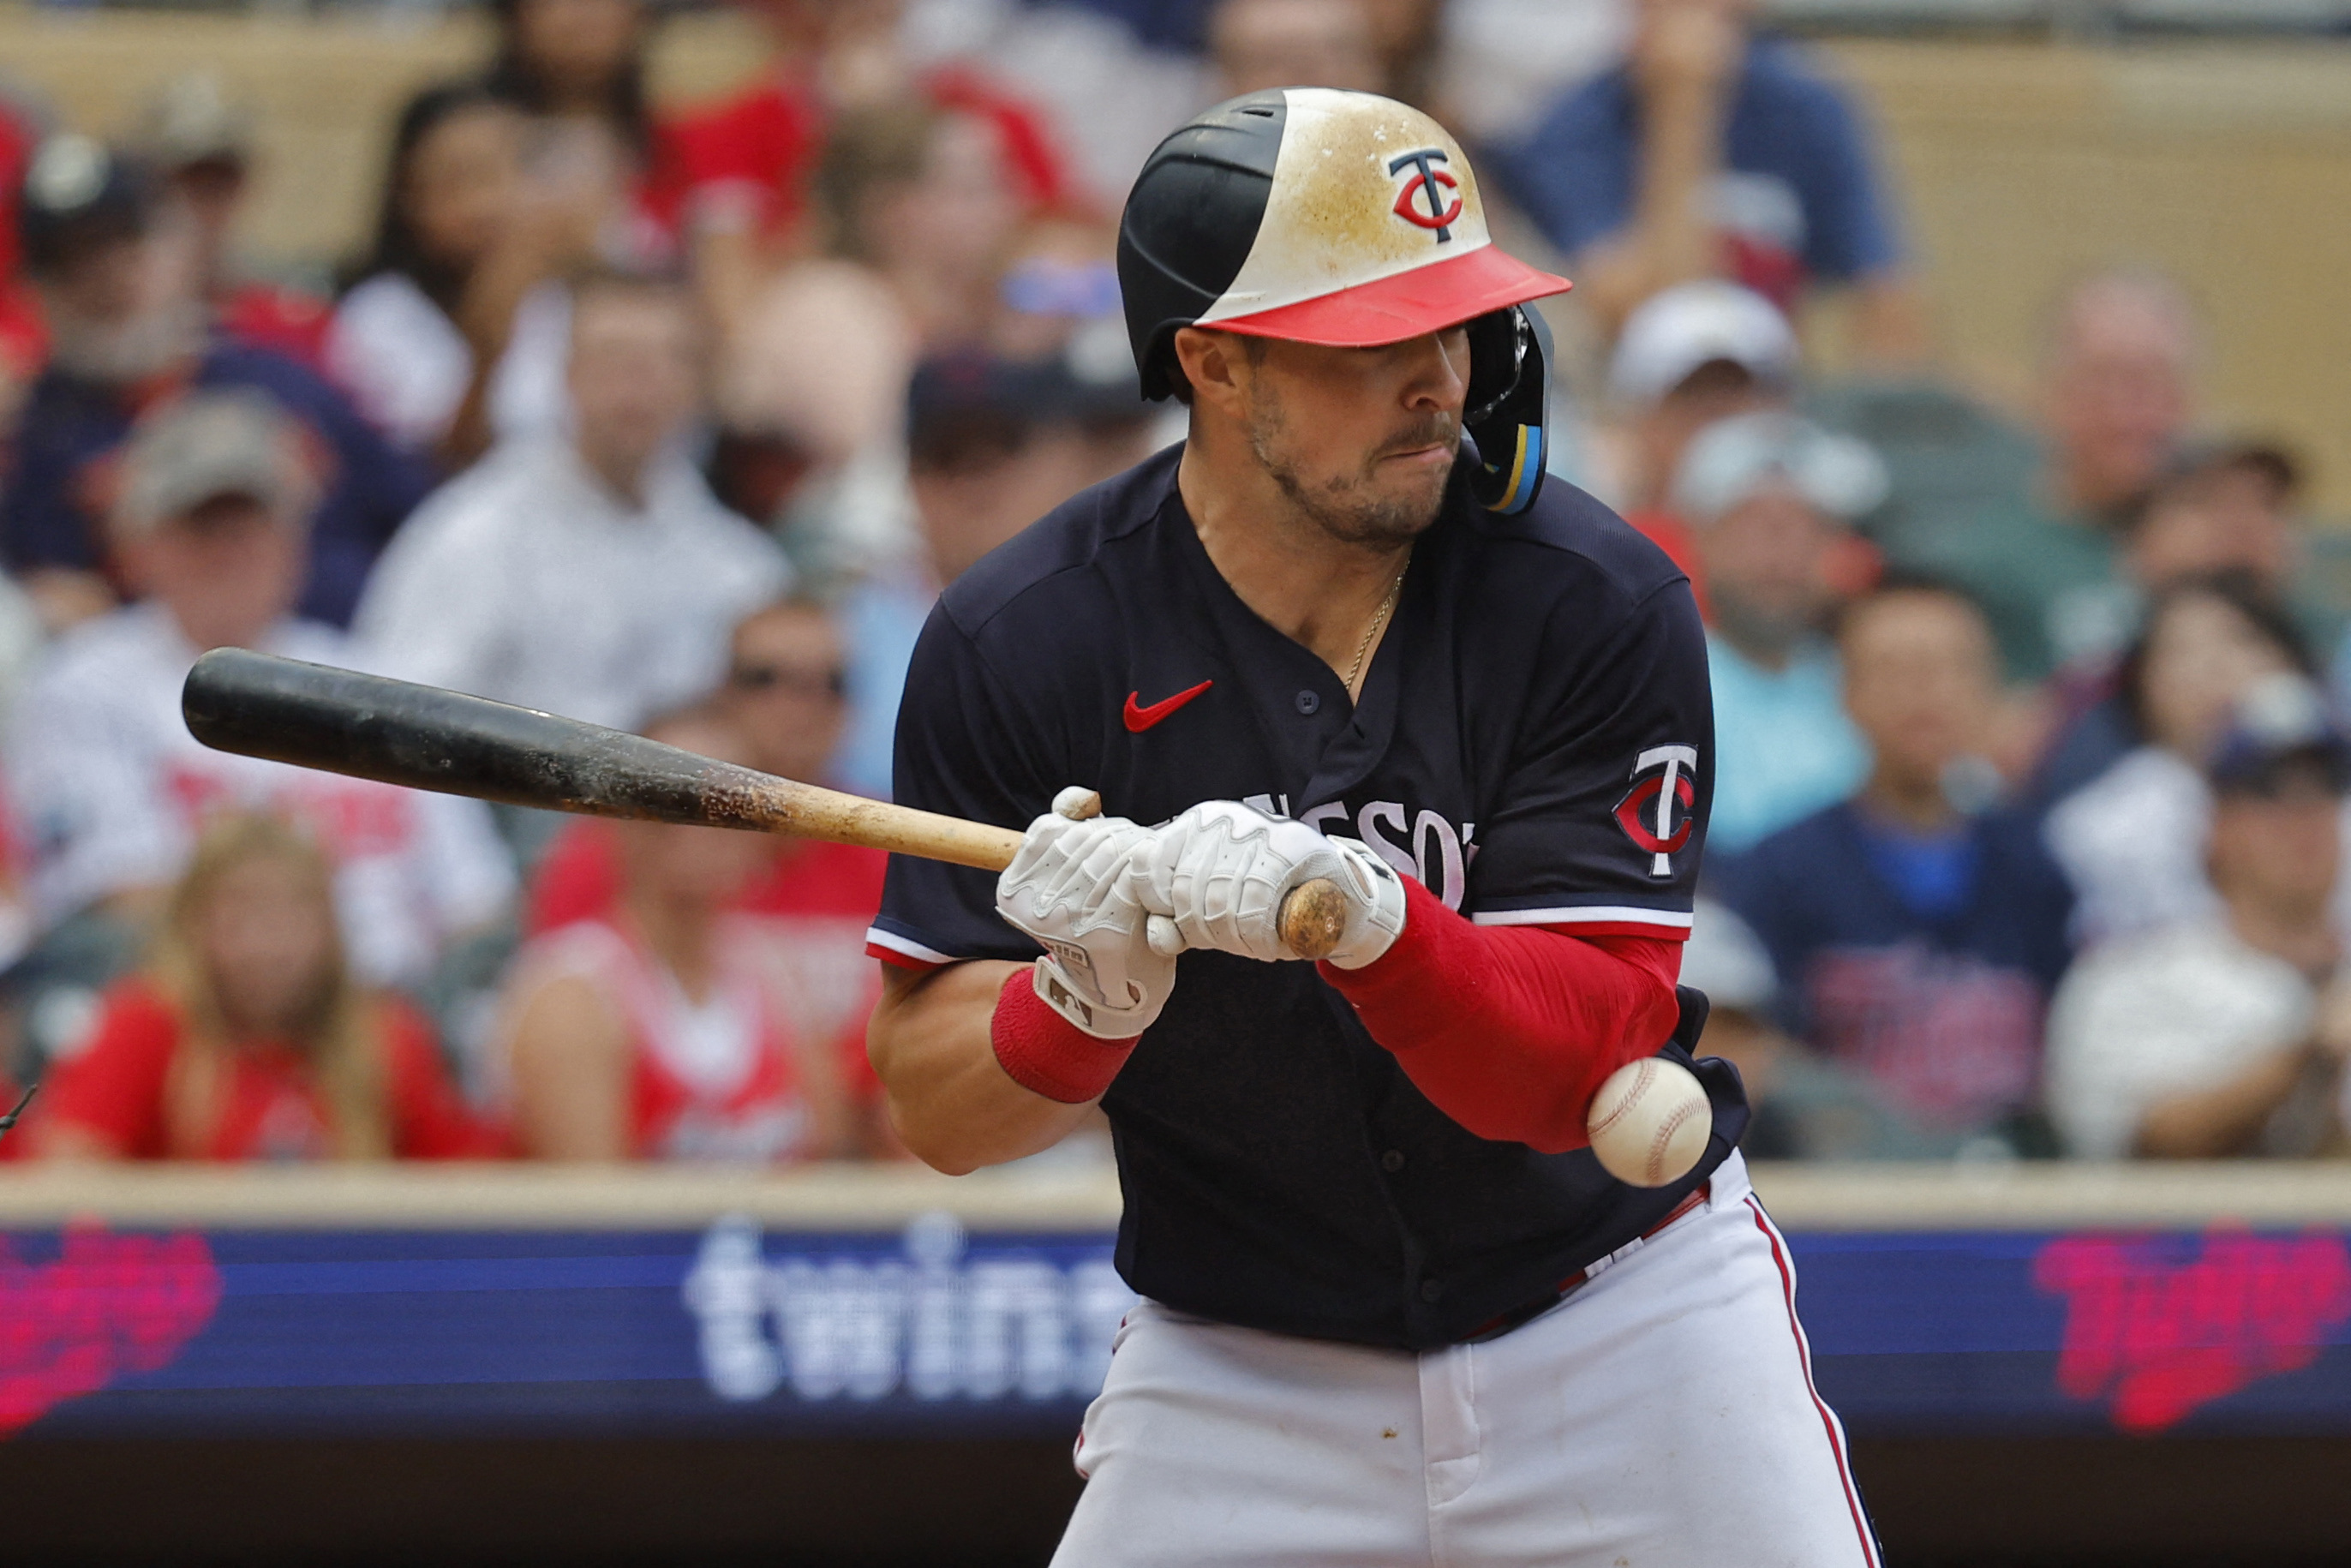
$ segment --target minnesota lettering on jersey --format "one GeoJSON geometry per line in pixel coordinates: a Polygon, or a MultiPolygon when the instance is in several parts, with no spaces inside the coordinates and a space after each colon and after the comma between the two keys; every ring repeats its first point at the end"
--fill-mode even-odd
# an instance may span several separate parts
{"type": "MultiPolygon", "coordinates": [[[[1309,827],[1361,840],[1400,874],[1414,876],[1450,909],[1460,910],[1467,890],[1467,872],[1477,852],[1474,823],[1455,824],[1430,809],[1411,810],[1404,801],[1373,800],[1352,811],[1343,801],[1312,806],[1299,817],[1309,827]]],[[[1245,796],[1243,802],[1270,816],[1290,817],[1287,794],[1266,793],[1245,796]]]]}

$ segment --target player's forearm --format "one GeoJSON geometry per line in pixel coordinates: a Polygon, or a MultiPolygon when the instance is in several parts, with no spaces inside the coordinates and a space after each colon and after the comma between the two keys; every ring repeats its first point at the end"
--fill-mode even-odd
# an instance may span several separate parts
{"type": "Polygon", "coordinates": [[[1087,1119],[1091,1102],[1065,1103],[1022,1087],[998,1061],[993,1030],[999,998],[1008,981],[1027,976],[1028,965],[976,960],[922,974],[892,967],[868,1029],[868,1053],[883,1084],[892,1127],[912,1154],[935,1168],[954,1176],[1026,1156],[1051,1146],[1087,1119]]]}
{"type": "Polygon", "coordinates": [[[2235,1078],[2212,1090],[2177,1095],[2155,1103],[2142,1118],[2134,1141],[2134,1153],[2145,1158],[2215,1158],[2244,1153],[2252,1146],[2267,1120],[2298,1086],[2308,1069],[2312,1053],[2304,1047],[2269,1054],[2235,1078]]]}
{"type": "Polygon", "coordinates": [[[1321,972],[1349,999],[1374,1040],[1395,1054],[1407,1075],[1435,1105],[1478,1136],[1558,1152],[1585,1145],[1588,1105],[1603,1080],[1626,1062],[1654,1052],[1670,1035],[1679,1015],[1674,991],[1679,957],[1674,943],[1642,937],[1579,938],[1540,928],[1479,926],[1448,909],[1417,883],[1407,882],[1408,914],[1404,932],[1381,959],[1353,973],[1324,965],[1321,972]]]}
{"type": "Polygon", "coordinates": [[[1720,162],[1722,106],[1717,89],[1703,84],[1678,84],[1645,95],[1639,184],[1630,222],[1623,231],[1575,257],[1578,288],[1614,327],[1641,302],[1662,288],[1713,272],[1718,244],[1706,197],[1720,162]]]}

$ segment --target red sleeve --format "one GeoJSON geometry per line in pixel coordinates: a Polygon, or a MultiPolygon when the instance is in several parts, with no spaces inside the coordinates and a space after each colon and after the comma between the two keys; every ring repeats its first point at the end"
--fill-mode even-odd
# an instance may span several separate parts
{"type": "Polygon", "coordinates": [[[394,1156],[404,1159],[456,1159],[493,1157],[501,1152],[501,1141],[471,1113],[448,1075],[427,1023],[413,1007],[389,998],[377,1009],[377,1026],[381,1032],[394,1156]]]}
{"type": "Polygon", "coordinates": [[[1479,926],[1444,905],[1418,882],[1407,877],[1405,929],[1381,959],[1353,972],[1321,964],[1320,973],[1347,998],[1375,1040],[1396,1056],[1408,1077],[1435,1105],[1480,1138],[1523,1143],[1550,1154],[1586,1145],[1589,1102],[1611,1071],[1663,1046],[1677,1025],[1680,943],[1653,937],[1575,936],[1543,926],[1479,926]]]}
{"type": "Polygon", "coordinates": [[[134,978],[119,983],[106,994],[84,1047],[51,1068],[26,1120],[68,1122],[100,1134],[125,1158],[162,1158],[167,1155],[163,1100],[166,1079],[180,1034],[179,1018],[168,1003],[144,982],[134,978]]]}

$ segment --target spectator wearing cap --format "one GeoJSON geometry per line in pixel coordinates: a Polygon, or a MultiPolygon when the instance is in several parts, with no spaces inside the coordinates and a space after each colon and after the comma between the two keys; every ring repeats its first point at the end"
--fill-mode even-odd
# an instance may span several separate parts
{"type": "Polygon", "coordinates": [[[1818,1054],[1790,1036],[1776,1015],[1782,990],[1771,954],[1738,913],[1703,894],[1696,901],[1691,934],[1683,956],[1680,982],[1705,993],[1709,1005],[1699,1051],[1727,1059],[1738,1068],[1753,1114],[1740,1145],[1750,1158],[1826,1160],[1928,1158],[1949,1154],[1950,1140],[1922,1132],[1888,1105],[1866,1074],[1818,1054]]]}
{"type": "Polygon", "coordinates": [[[431,483],[429,470],[388,445],[335,387],[291,358],[213,335],[187,273],[183,235],[159,224],[152,171],[84,137],[61,133],[40,146],[25,183],[19,218],[27,267],[40,293],[52,335],[51,361],[28,396],[0,489],[0,563],[20,575],[57,622],[87,612],[125,585],[110,571],[105,497],[109,463],[140,415],[184,390],[246,387],[267,395],[292,415],[329,460],[309,537],[308,572],[298,603],[303,615],[338,625],[348,621],[374,558],[431,483]]]}
{"type": "Polygon", "coordinates": [[[783,591],[790,571],[773,540],[718,503],[681,448],[681,434],[697,409],[703,349],[693,302],[678,285],[609,273],[574,284],[567,384],[576,416],[571,434],[520,440],[503,447],[434,497],[384,557],[358,617],[358,633],[389,671],[409,678],[623,728],[709,691],[725,671],[727,632],[741,616],[783,591]]]}
{"type": "Polygon", "coordinates": [[[1885,360],[1916,357],[1922,340],[1919,308],[1862,120],[1836,89],[1815,74],[1791,44],[1750,33],[1755,0],[1639,0],[1628,59],[1566,93],[1527,139],[1495,165],[1507,192],[1568,258],[1581,295],[1613,329],[1654,293],[1697,277],[1726,277],[1758,291],[1792,315],[1813,285],[1851,290],[1856,298],[1856,335],[1864,353],[1885,360]]]}
{"type": "Polygon", "coordinates": [[[2295,690],[2311,678],[2315,667],[2291,619],[2252,583],[2227,575],[2187,581],[2158,596],[2120,671],[2117,699],[2123,722],[2137,741],[2101,774],[2057,800],[2045,814],[2045,841],[2076,892],[2076,938],[2085,946],[2210,915],[2215,897],[2202,865],[2211,803],[2204,770],[2238,707],[2273,689],[2295,690]]]}
{"type": "Polygon", "coordinates": [[[338,894],[358,972],[371,982],[420,979],[445,941],[494,917],[513,892],[513,873],[481,804],[207,750],[189,735],[180,715],[180,685],[201,651],[235,645],[334,666],[355,663],[343,633],[293,615],[318,489],[299,423],[254,388],[199,389],[148,415],[127,444],[111,521],[114,548],[139,601],[84,622],[54,643],[24,695],[7,754],[11,797],[30,856],[30,883],[37,912],[49,925],[80,915],[135,925],[180,872],[199,832],[214,811],[235,807],[279,811],[308,824],[336,861],[338,894]]]}
{"type": "Polygon", "coordinates": [[[1627,319],[1611,357],[1607,383],[1620,422],[1597,455],[1598,486],[1634,527],[1657,544],[1691,579],[1704,608],[1703,572],[1694,535],[1671,507],[1673,479],[1690,442],[1709,424],[1736,415],[1787,406],[1799,368],[1799,349],[1786,319],[1764,298],[1732,283],[1703,279],[1665,290],[1641,304],[1627,319]]]}
{"type": "Polygon", "coordinates": [[[1060,356],[1016,361],[982,350],[934,358],[918,366],[911,382],[907,414],[910,481],[923,546],[916,558],[873,575],[847,594],[841,608],[850,644],[852,716],[838,770],[845,787],[883,798],[890,792],[896,708],[914,646],[941,588],[1073,494],[1123,470],[1145,455],[1150,420],[1135,389],[1132,359],[1102,353],[1103,340],[1081,333],[1060,356]]]}
{"type": "Polygon", "coordinates": [[[2339,909],[2346,787],[2351,789],[2351,745],[2328,718],[2314,687],[2286,684],[2247,706],[2216,751],[2208,774],[2212,805],[2204,856],[2216,897],[2210,910],[2084,957],[2059,995],[2050,1025],[2048,1107],[2071,1152],[2092,1158],[2313,1155],[2340,1145],[2342,1064],[2351,1054],[2351,970],[2346,970],[2339,909]]]}
{"type": "Polygon", "coordinates": [[[1677,510],[1691,526],[1709,598],[1708,649],[1715,711],[1717,769],[1709,845],[1734,853],[1851,792],[1867,769],[1866,750],[1839,703],[1837,652],[1821,629],[1834,601],[1826,568],[1849,521],[1874,503],[1883,485],[1878,465],[1867,448],[1786,413],[1760,413],[1717,422],[1690,444],[1672,492],[1677,510]]]}
{"type": "Polygon", "coordinates": [[[234,255],[235,229],[250,199],[256,161],[252,116],[227,98],[216,75],[195,71],[171,78],[150,98],[131,141],[161,175],[163,200],[185,220],[196,292],[208,307],[216,333],[231,341],[279,352],[317,369],[321,366],[330,312],[329,302],[311,292],[252,277],[234,255]]]}
{"type": "Polygon", "coordinates": [[[2061,298],[2047,332],[2040,410],[2042,469],[2026,489],[1980,507],[1964,524],[1902,541],[1894,564],[1942,576],[1968,587],[1991,614],[2011,681],[2037,683],[2070,661],[2107,653],[2128,639],[2134,601],[2120,562],[2125,525],[2179,456],[2192,420],[2197,329],[2193,310],[2176,283],[2155,274],[2110,271],[2085,279],[2061,298]]]}
{"type": "Polygon", "coordinates": [[[2034,1104],[2045,1009],[2067,962],[2068,890],[2028,817],[1990,804],[1998,779],[1981,756],[1995,719],[1999,667],[1983,615],[1962,595],[1939,585],[1894,583],[1848,605],[1838,624],[1844,705],[1870,752],[1869,776],[1853,795],[1776,833],[1724,868],[1719,892],[1756,930],[1788,984],[1780,1012],[1792,1031],[1823,1057],[1865,1076],[1900,1124],[1951,1153],[1970,1137],[2006,1134],[2011,1146],[2038,1146],[2016,1119],[2034,1104]]]}

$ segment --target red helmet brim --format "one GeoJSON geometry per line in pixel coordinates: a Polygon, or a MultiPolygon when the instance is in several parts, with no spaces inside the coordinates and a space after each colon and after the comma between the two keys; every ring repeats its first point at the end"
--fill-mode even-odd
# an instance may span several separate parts
{"type": "Polygon", "coordinates": [[[1200,323],[1202,327],[1248,335],[1336,347],[1374,347],[1402,341],[1455,326],[1505,307],[1566,291],[1573,286],[1568,279],[1531,267],[1489,244],[1458,256],[1313,298],[1243,316],[1200,323]]]}

